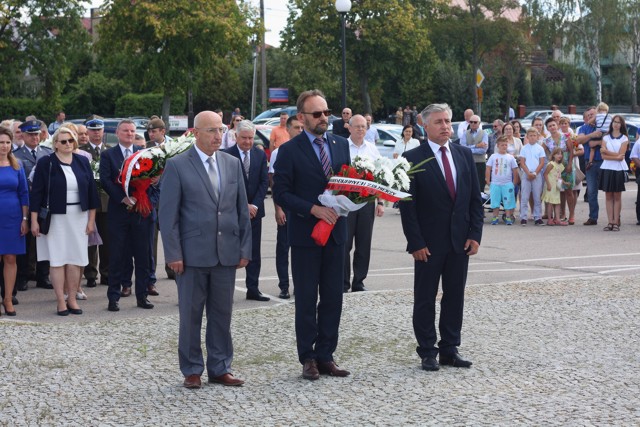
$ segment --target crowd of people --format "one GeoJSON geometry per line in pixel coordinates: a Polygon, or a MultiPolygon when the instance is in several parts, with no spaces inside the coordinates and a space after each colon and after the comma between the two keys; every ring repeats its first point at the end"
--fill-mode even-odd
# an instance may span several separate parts
{"type": "MultiPolygon", "coordinates": [[[[186,388],[199,388],[205,366],[211,382],[234,386],[244,383],[229,372],[233,355],[230,326],[236,268],[246,269],[247,300],[269,301],[260,290],[262,220],[268,188],[272,187],[277,231],[276,264],[281,300],[290,298],[289,259],[295,291],[296,337],[303,378],[314,380],[323,374],[340,377],[351,374],[334,363],[343,293],[365,291],[375,218],[384,215],[384,202],[377,200],[343,218],[317,201],[333,172],[361,157],[379,158],[371,114],[360,115],[345,107],[328,133],[330,111],[323,93],[313,89],[299,95],[296,117],[282,113],[271,135],[271,157],[268,163],[264,150],[254,146],[255,125],[235,111],[228,126],[223,124],[221,112],[205,111],[195,116],[194,143],[186,152],[167,161],[165,172],[146,190],[153,208],[148,216],[134,209],[137,201],[118,181],[124,161],[141,149],[162,146],[170,140],[164,121],[154,115],[147,124],[148,141],[137,135],[135,122],[124,118],[116,128],[117,146],[105,147],[103,118],[91,115],[81,126],[66,121],[63,111],[50,126],[32,116],[23,122],[11,120],[0,122],[0,210],[6,219],[0,227],[0,254],[2,258],[2,304],[5,315],[16,316],[17,291],[26,291],[30,280],[38,287],[54,290],[57,316],[82,315],[79,301],[86,299],[82,286],[107,285],[107,311],[118,312],[120,301],[135,292],[137,308],[153,309],[148,297],[158,295],[156,272],[158,233],[162,234],[167,276],[178,283],[180,321],[179,358],[186,388]],[[326,246],[318,246],[310,235],[318,219],[334,226],[326,246]],[[207,316],[206,364],[200,344],[200,328],[205,308],[207,316]]],[[[411,201],[399,203],[402,225],[415,266],[414,328],[423,369],[436,372],[441,364],[464,368],[472,365],[458,354],[468,257],[478,252],[482,231],[482,192],[489,188],[492,224],[514,224],[518,199],[521,225],[532,223],[563,226],[575,223],[575,208],[582,181],[586,179],[590,212],[585,225],[598,224],[597,190],[606,192],[607,231],[620,231],[621,192],[625,189],[627,165],[624,159],[629,143],[624,118],[604,112],[607,105],[590,108],[584,113],[584,125],[574,133],[559,110],[544,122],[536,118],[521,140],[522,126],[517,120],[494,120],[492,134],[482,131],[480,117],[468,109],[458,129],[459,144],[452,141],[451,110],[446,104],[431,104],[420,113],[408,107],[402,113],[404,125],[392,155],[416,163],[435,157],[411,182],[411,201]],[[435,298],[441,277],[444,294],[440,323],[440,343],[436,343],[435,298]],[[580,170],[579,156],[585,157],[585,173],[580,170]]],[[[636,144],[630,158],[640,165],[640,147],[636,144]]]]}

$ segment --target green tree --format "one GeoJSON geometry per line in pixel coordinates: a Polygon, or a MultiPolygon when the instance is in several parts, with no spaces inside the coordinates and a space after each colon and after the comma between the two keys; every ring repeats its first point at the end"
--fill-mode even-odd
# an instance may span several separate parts
{"type": "Polygon", "coordinates": [[[528,0],[529,15],[534,22],[534,33],[537,38],[547,41],[552,47],[557,42],[557,38],[561,36],[563,49],[578,63],[583,63],[590,69],[595,78],[595,88],[596,98],[599,103],[602,99],[602,72],[601,59],[608,54],[613,54],[617,51],[622,35],[621,27],[623,12],[620,6],[620,0],[528,0]]]}
{"type": "Polygon", "coordinates": [[[186,91],[198,75],[219,66],[222,60],[233,66],[239,65],[249,53],[249,40],[253,32],[252,23],[253,16],[243,3],[238,4],[235,0],[135,0],[109,0],[104,7],[104,15],[100,23],[98,49],[100,53],[117,60],[125,57],[130,71],[143,82],[141,86],[158,88],[164,94],[162,110],[163,119],[168,120],[171,95],[186,91]]]}
{"type": "Polygon", "coordinates": [[[0,62],[3,68],[0,78],[0,95],[17,95],[25,90],[16,84],[21,83],[23,71],[28,69],[31,75],[36,76],[42,85],[37,87],[32,96],[42,95],[46,106],[52,111],[61,107],[61,94],[71,75],[71,71],[85,54],[88,47],[88,34],[82,25],[81,18],[84,9],[81,2],[76,0],[10,0],[0,2],[0,62]]]}
{"type": "Polygon", "coordinates": [[[109,78],[98,72],[92,72],[79,79],[78,83],[72,84],[67,94],[64,106],[67,113],[73,115],[82,115],[97,114],[105,116],[111,116],[115,114],[115,109],[116,101],[130,89],[122,80],[109,78]]]}
{"type": "MultiPolygon", "coordinates": [[[[389,81],[396,81],[394,95],[410,94],[411,98],[404,99],[403,103],[412,102],[416,95],[425,84],[424,71],[430,69],[433,56],[425,27],[421,21],[416,19],[415,9],[409,0],[362,0],[354,3],[351,11],[346,14],[346,30],[348,104],[357,111],[372,112],[381,106],[389,92],[389,81]],[[408,84],[414,85],[410,90],[408,84]]],[[[332,0],[290,0],[288,22],[283,34],[283,50],[293,56],[290,79],[295,92],[314,87],[321,88],[329,98],[330,104],[337,105],[340,95],[341,80],[336,77],[341,75],[341,20],[332,0]]]]}
{"type": "MultiPolygon", "coordinates": [[[[503,52],[505,65],[509,63],[513,66],[518,59],[516,51],[520,46],[518,31],[521,29],[502,15],[508,10],[519,10],[518,2],[514,0],[466,0],[448,6],[444,5],[440,7],[429,27],[432,31],[434,40],[438,40],[436,48],[450,49],[453,45],[458,57],[470,64],[467,80],[469,88],[470,98],[477,109],[478,100],[475,88],[477,69],[485,67],[487,63],[494,63],[496,50],[503,52]]],[[[511,103],[511,94],[516,81],[509,78],[507,82],[509,87],[505,94],[511,103]]],[[[508,67],[503,69],[508,73],[508,67]]]]}

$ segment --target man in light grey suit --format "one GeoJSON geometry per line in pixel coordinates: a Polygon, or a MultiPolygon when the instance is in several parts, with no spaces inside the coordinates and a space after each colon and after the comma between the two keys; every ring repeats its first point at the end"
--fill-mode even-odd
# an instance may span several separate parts
{"type": "Polygon", "coordinates": [[[187,151],[169,160],[163,174],[159,207],[159,220],[166,262],[175,273],[178,290],[180,319],[179,334],[179,365],[185,378],[184,386],[188,388],[200,388],[204,365],[200,337],[203,311],[206,306],[207,324],[206,328],[207,368],[209,382],[238,387],[245,382],[230,374],[233,350],[230,328],[236,269],[246,267],[251,257],[251,225],[241,163],[237,158],[218,150],[222,140],[223,128],[220,116],[212,111],[202,111],[194,120],[196,144],[187,151]]]}

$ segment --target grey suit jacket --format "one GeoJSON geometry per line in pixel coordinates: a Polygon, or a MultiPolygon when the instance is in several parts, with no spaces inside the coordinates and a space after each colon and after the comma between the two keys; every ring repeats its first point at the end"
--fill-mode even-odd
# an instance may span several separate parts
{"type": "Polygon", "coordinates": [[[159,206],[159,220],[166,263],[183,260],[185,267],[212,267],[220,264],[224,266],[233,266],[238,264],[241,258],[251,260],[251,226],[242,168],[240,161],[229,154],[218,151],[216,155],[220,179],[220,190],[219,197],[215,196],[212,185],[206,170],[195,148],[194,146],[185,152],[168,160],[162,179],[159,206]]]}
{"type": "Polygon", "coordinates": [[[35,166],[37,162],[42,158],[51,155],[53,152],[53,150],[45,146],[39,146],[36,155],[35,160],[29,149],[25,143],[22,147],[15,151],[13,153],[16,158],[21,160],[23,166],[25,171],[25,174],[29,182],[30,187],[33,181],[30,177],[32,170],[35,166]]]}

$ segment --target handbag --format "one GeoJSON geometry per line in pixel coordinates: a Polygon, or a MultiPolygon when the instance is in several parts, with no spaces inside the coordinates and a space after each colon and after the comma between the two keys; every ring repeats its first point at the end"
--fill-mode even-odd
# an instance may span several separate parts
{"type": "Polygon", "coordinates": [[[39,233],[45,235],[49,232],[51,220],[51,213],[49,207],[50,190],[51,172],[51,168],[52,166],[50,161],[49,170],[49,175],[48,180],[47,191],[46,206],[40,208],[37,219],[39,226],[39,233]]]}
{"type": "Polygon", "coordinates": [[[578,168],[576,168],[575,171],[575,186],[576,186],[584,181],[585,177],[585,174],[578,168]]]}

